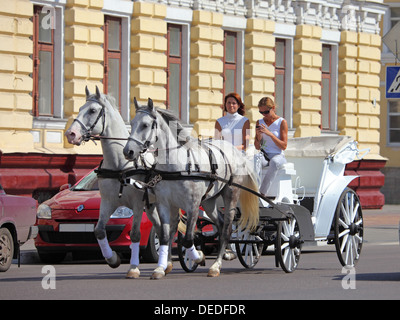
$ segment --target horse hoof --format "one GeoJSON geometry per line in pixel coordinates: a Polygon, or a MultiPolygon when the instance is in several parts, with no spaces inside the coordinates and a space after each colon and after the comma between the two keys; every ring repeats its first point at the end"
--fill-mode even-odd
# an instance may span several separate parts
{"type": "Polygon", "coordinates": [[[140,274],[140,271],[138,267],[136,266],[132,266],[132,264],[126,275],[126,278],[129,279],[135,279],[139,278],[140,274]]]}
{"type": "Polygon", "coordinates": [[[108,264],[111,268],[118,268],[120,266],[121,262],[119,255],[114,251],[113,252],[112,257],[107,259],[107,258],[105,259],[108,264]]]}
{"type": "Polygon", "coordinates": [[[220,271],[217,269],[210,269],[207,276],[210,277],[218,277],[220,275],[220,271]]]}
{"type": "Polygon", "coordinates": [[[228,250],[224,253],[223,258],[226,261],[231,261],[237,258],[237,256],[233,251],[229,250],[228,250]]]}
{"type": "Polygon", "coordinates": [[[154,280],[158,280],[163,278],[164,276],[165,278],[165,273],[162,267],[157,267],[153,272],[153,273],[150,278],[150,279],[154,280]]]}
{"type": "Polygon", "coordinates": [[[202,251],[198,251],[200,256],[200,258],[196,260],[194,260],[195,263],[201,266],[205,266],[206,265],[205,262],[206,257],[205,256],[203,252],[202,251]]]}
{"type": "Polygon", "coordinates": [[[172,271],[173,267],[173,266],[172,262],[168,262],[166,270],[163,272],[165,272],[165,276],[166,275],[172,271]]]}

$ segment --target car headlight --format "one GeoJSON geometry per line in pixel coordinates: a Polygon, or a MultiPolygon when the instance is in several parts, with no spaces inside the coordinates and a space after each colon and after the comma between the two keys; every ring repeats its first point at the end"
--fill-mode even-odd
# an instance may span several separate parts
{"type": "Polygon", "coordinates": [[[44,219],[50,219],[52,218],[51,209],[49,206],[43,203],[39,205],[37,211],[37,218],[44,219]]]}
{"type": "Polygon", "coordinates": [[[122,207],[117,208],[111,216],[110,218],[129,218],[133,216],[133,211],[130,209],[126,207],[120,206],[122,207]]]}

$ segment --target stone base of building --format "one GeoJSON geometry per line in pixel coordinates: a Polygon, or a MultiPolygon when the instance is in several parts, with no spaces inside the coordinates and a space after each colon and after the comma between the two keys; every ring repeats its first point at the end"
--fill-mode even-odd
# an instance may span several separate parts
{"type": "Polygon", "coordinates": [[[381,190],[385,183],[385,175],[381,171],[384,167],[386,163],[386,160],[364,160],[354,161],[346,166],[345,175],[358,175],[359,177],[353,180],[349,185],[358,195],[363,209],[381,209],[385,203],[385,197],[381,190]]]}

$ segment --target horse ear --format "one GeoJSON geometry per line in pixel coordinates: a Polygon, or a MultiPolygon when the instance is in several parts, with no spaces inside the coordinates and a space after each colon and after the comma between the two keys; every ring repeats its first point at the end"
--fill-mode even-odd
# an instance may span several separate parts
{"type": "Polygon", "coordinates": [[[151,109],[152,112],[154,109],[154,107],[153,102],[151,98],[148,98],[148,108],[151,109]]]}
{"type": "Polygon", "coordinates": [[[85,88],[86,97],[87,99],[90,95],[91,94],[87,86],[85,88]]]}
{"type": "Polygon", "coordinates": [[[101,95],[101,94],[97,85],[96,86],[96,98],[99,99],[100,99],[101,95]]]}
{"type": "Polygon", "coordinates": [[[134,101],[135,109],[138,109],[139,107],[139,105],[136,99],[136,97],[134,97],[134,101]]]}

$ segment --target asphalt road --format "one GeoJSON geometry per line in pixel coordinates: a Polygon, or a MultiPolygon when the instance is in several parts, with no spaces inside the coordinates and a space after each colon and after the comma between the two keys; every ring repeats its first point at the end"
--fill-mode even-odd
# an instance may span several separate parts
{"type": "MultiPolygon", "coordinates": [[[[0,300],[41,299],[49,300],[72,299],[107,299],[152,300],[151,304],[146,309],[150,315],[159,312],[169,312],[162,303],[163,300],[175,300],[175,304],[185,306],[188,300],[195,300],[197,305],[187,312],[198,317],[204,310],[199,308],[199,304],[209,304],[211,300],[224,300],[236,306],[249,300],[282,300],[313,299],[333,300],[338,299],[382,299],[387,300],[400,298],[400,252],[398,228],[400,212],[397,206],[386,208],[386,213],[369,211],[364,211],[365,223],[365,239],[360,260],[353,271],[342,268],[337,258],[334,246],[311,246],[303,249],[299,265],[293,274],[287,274],[274,266],[274,255],[264,255],[254,269],[245,269],[237,259],[230,262],[224,262],[221,276],[217,278],[207,278],[207,272],[213,261],[213,257],[208,257],[206,267],[200,267],[193,273],[184,273],[177,260],[174,264],[174,270],[166,278],[156,281],[149,278],[156,264],[141,264],[141,278],[134,280],[124,279],[129,264],[122,264],[118,269],[111,269],[101,261],[83,262],[69,261],[55,266],[46,266],[40,262],[29,244],[23,246],[21,268],[17,266],[16,261],[6,273],[0,273],[0,300]],[[374,218],[379,214],[379,219],[374,218]]],[[[175,312],[184,312],[184,309],[176,309],[175,312]]]]}

